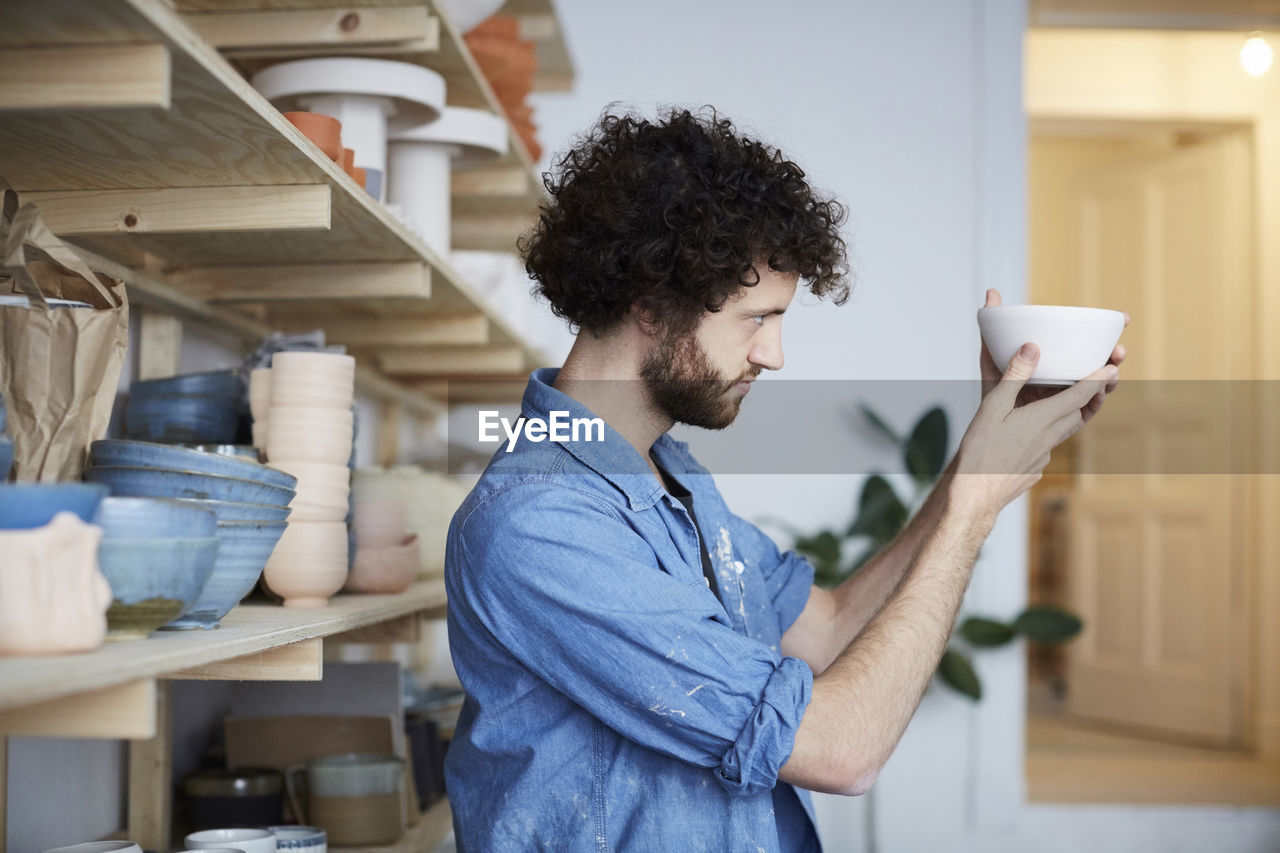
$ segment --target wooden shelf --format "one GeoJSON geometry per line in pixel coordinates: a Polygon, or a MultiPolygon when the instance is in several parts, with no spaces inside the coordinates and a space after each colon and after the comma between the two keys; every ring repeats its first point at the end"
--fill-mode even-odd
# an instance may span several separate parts
{"type": "MultiPolygon", "coordinates": [[[[122,0],[113,4],[88,0],[19,0],[5,4],[5,28],[0,31],[0,71],[8,72],[19,59],[40,68],[50,68],[77,51],[101,50],[106,42],[131,44],[135,79],[120,82],[115,93],[94,88],[95,63],[76,65],[83,80],[61,81],[65,89],[86,101],[71,109],[24,109],[11,93],[22,91],[23,77],[0,85],[0,170],[25,198],[33,195],[54,211],[50,228],[94,252],[199,294],[234,288],[245,276],[262,283],[261,297],[272,300],[272,277],[287,277],[293,265],[417,268],[417,288],[402,284],[387,297],[363,293],[363,276],[348,279],[346,293],[326,285],[323,298],[308,299],[308,308],[329,317],[473,317],[484,312],[481,300],[453,269],[322,154],[162,0],[122,0]],[[167,53],[168,64],[155,62],[156,51],[167,53]]],[[[501,318],[489,316],[485,343],[500,348],[519,347],[530,369],[546,359],[501,318]]]]}
{"type": "Polygon", "coordinates": [[[427,808],[422,814],[418,823],[408,829],[403,837],[397,843],[388,846],[347,848],[338,846],[329,846],[330,853],[431,853],[452,828],[451,810],[447,799],[442,799],[427,808]]]}
{"type": "MultiPolygon", "coordinates": [[[[294,609],[268,604],[246,604],[235,607],[222,621],[219,629],[208,631],[158,632],[142,640],[106,644],[93,652],[73,656],[0,658],[0,711],[7,711],[97,691],[103,691],[158,678],[211,678],[252,676],[245,656],[268,655],[261,662],[266,680],[280,680],[268,670],[281,664],[268,653],[415,613],[439,616],[447,601],[442,581],[420,582],[399,595],[337,595],[326,608],[294,609]]],[[[81,712],[90,711],[88,703],[82,703],[81,712]]],[[[7,716],[0,713],[0,727],[7,716]]]]}

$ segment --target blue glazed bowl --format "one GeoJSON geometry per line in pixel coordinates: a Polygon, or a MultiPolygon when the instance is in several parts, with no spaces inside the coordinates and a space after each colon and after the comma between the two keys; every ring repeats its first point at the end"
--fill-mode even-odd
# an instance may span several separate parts
{"type": "Polygon", "coordinates": [[[99,544],[98,557],[99,567],[111,587],[113,599],[107,613],[108,639],[140,638],[182,614],[194,603],[211,576],[219,550],[218,537],[201,538],[139,538],[105,539],[99,544]]]}
{"type": "Polygon", "coordinates": [[[260,481],[291,490],[296,487],[297,479],[292,475],[243,457],[225,455],[170,445],[138,441],[102,440],[90,443],[90,463],[96,466],[122,466],[180,470],[260,481]]]}
{"type": "Polygon", "coordinates": [[[267,504],[260,504],[231,501],[191,499],[173,499],[179,503],[195,505],[214,513],[217,521],[286,521],[290,513],[290,507],[267,504]]]}
{"type": "Polygon", "coordinates": [[[322,829],[310,826],[287,825],[285,826],[272,826],[266,828],[276,835],[277,845],[277,850],[298,850],[307,853],[315,853],[327,847],[327,833],[322,829]]]}
{"type": "Polygon", "coordinates": [[[217,538],[216,515],[204,508],[159,498],[139,497],[106,497],[99,506],[93,522],[104,529],[103,540],[122,539],[196,539],[217,538]]]}
{"type": "Polygon", "coordinates": [[[246,395],[247,389],[241,377],[241,371],[236,369],[186,374],[150,380],[132,382],[129,388],[130,395],[144,396],[169,395],[220,397],[238,401],[246,395]]]}
{"type": "Polygon", "coordinates": [[[171,395],[139,395],[131,394],[125,409],[126,433],[132,439],[168,443],[233,443],[236,437],[239,418],[239,406],[234,399],[223,397],[171,395]]]}
{"type": "Polygon", "coordinates": [[[12,465],[13,455],[13,447],[12,442],[6,435],[0,434],[0,483],[7,479],[12,465]]]}
{"type": "Polygon", "coordinates": [[[219,549],[213,571],[195,603],[180,617],[164,626],[164,630],[212,629],[217,627],[221,619],[256,585],[275,546],[287,526],[287,522],[219,522],[218,527],[219,549]]]}
{"type": "Polygon", "coordinates": [[[130,496],[226,500],[287,506],[294,495],[294,490],[268,484],[263,482],[204,473],[172,469],[118,466],[90,466],[83,471],[85,481],[104,484],[110,487],[112,494],[130,496]]]}
{"type": "Polygon", "coordinates": [[[55,514],[64,511],[72,512],[83,521],[91,523],[99,505],[109,492],[105,485],[90,483],[24,483],[0,485],[0,529],[32,529],[42,527],[49,523],[55,514]]]}

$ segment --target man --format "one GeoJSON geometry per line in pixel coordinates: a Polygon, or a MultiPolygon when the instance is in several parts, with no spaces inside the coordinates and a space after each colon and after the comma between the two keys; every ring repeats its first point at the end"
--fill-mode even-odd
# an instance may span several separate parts
{"type": "Polygon", "coordinates": [[[525,247],[528,270],[556,312],[581,330],[563,368],[534,371],[523,400],[523,417],[545,422],[557,412],[605,422],[600,440],[518,441],[498,452],[451,524],[446,560],[451,650],[467,698],[445,765],[461,850],[801,851],[819,849],[806,789],[855,795],[868,790],[905,728],[945,648],[979,548],[1001,508],[1036,483],[1052,449],[1096,412],[1115,379],[1106,368],[1078,385],[1034,402],[1020,392],[1039,355],[1033,345],[1001,375],[984,351],[984,399],[954,459],[918,516],[890,546],[834,592],[815,588],[810,565],[728,510],[709,475],[667,431],[677,422],[719,430],[732,422],[760,371],[782,368],[781,320],[802,279],[812,293],[842,302],[847,294],[841,206],[814,194],[798,167],[718,118],[674,111],[659,122],[609,114],[561,160],[548,185],[551,198],[525,247]]]}

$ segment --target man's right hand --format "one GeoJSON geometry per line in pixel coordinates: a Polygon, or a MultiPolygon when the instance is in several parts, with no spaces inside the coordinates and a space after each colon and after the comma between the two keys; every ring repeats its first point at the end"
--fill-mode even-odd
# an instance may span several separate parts
{"type": "Polygon", "coordinates": [[[1083,409],[1118,376],[1118,366],[1107,365],[1062,391],[1024,405],[1018,405],[1019,394],[1032,374],[1039,356],[1039,348],[1028,342],[1011,361],[1001,379],[986,395],[961,441],[956,460],[955,477],[950,500],[993,521],[1003,507],[1038,483],[1050,459],[1050,451],[1073,435],[1087,421],[1083,409]]]}

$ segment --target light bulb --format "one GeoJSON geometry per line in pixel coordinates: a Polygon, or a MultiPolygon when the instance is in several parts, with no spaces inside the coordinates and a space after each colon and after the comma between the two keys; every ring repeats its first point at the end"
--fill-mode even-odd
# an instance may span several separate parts
{"type": "Polygon", "coordinates": [[[1273,52],[1260,32],[1251,33],[1239,53],[1241,64],[1250,75],[1261,76],[1270,68],[1273,60],[1273,52]]]}

